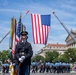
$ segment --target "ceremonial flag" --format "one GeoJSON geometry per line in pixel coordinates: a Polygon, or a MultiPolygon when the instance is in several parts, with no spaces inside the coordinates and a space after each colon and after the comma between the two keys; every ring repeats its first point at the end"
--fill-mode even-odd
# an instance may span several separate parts
{"type": "Polygon", "coordinates": [[[18,24],[16,28],[17,32],[16,30],[16,43],[20,40],[20,36],[22,24],[21,21],[21,16],[18,23],[18,24]]]}
{"type": "Polygon", "coordinates": [[[14,54],[15,48],[15,43],[16,45],[15,41],[16,35],[15,37],[16,29],[16,19],[14,17],[12,20],[12,27],[13,25],[12,29],[13,27],[12,36],[13,34],[12,39],[12,54],[14,54]]]}
{"type": "Polygon", "coordinates": [[[33,36],[34,44],[47,44],[48,34],[50,26],[50,21],[51,15],[45,15],[35,14],[31,14],[32,26],[32,32],[33,36]]]}

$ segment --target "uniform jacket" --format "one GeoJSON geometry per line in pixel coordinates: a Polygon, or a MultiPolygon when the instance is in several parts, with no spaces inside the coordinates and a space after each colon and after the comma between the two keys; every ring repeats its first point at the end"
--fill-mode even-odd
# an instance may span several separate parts
{"type": "Polygon", "coordinates": [[[21,41],[17,43],[15,51],[15,58],[17,61],[17,63],[19,63],[18,59],[22,56],[21,53],[24,52],[24,56],[26,57],[22,63],[21,65],[23,66],[26,65],[30,65],[31,63],[31,58],[33,54],[32,48],[30,43],[28,42],[23,43],[23,41],[22,43],[21,41]]]}

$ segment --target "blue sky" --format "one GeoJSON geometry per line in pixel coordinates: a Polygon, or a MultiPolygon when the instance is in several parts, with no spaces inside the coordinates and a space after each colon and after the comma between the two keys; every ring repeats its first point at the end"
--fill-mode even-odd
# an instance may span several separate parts
{"type": "MultiPolygon", "coordinates": [[[[15,17],[17,20],[18,23],[20,14],[21,12],[23,16],[28,9],[30,12],[22,18],[22,23],[26,26],[26,30],[27,30],[29,34],[28,37],[29,37],[28,40],[32,45],[34,53],[35,53],[41,49],[41,48],[45,46],[40,44],[37,45],[33,44],[32,34],[31,25],[32,27],[31,20],[30,14],[32,13],[43,14],[51,14],[51,27],[48,38],[48,43],[61,43],[65,44],[66,43],[65,40],[67,36],[68,35],[66,31],[61,25],[54,15],[51,13],[53,12],[57,13],[56,14],[59,18],[69,30],[76,30],[76,2],[75,2],[76,0],[0,0],[0,41],[3,38],[10,29],[10,21],[12,17],[15,17]]],[[[8,35],[0,44],[0,50],[10,49],[9,48],[9,39],[10,35],[8,35]]]]}

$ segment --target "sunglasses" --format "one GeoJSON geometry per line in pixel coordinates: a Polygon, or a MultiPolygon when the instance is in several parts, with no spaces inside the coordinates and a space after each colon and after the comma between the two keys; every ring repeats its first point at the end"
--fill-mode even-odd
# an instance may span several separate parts
{"type": "Polygon", "coordinates": [[[22,36],[27,36],[24,34],[22,34],[22,36]]]}

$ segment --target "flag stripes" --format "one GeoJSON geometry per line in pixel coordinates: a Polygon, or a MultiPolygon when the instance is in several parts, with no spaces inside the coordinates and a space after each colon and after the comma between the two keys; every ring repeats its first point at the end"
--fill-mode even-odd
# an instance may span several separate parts
{"type": "MultiPolygon", "coordinates": [[[[42,24],[41,19],[41,15],[39,14],[31,14],[32,24],[32,32],[33,36],[34,44],[46,44],[47,42],[48,34],[50,26],[44,25],[42,24]]],[[[50,18],[49,17],[49,19],[50,19],[50,18]]]]}

